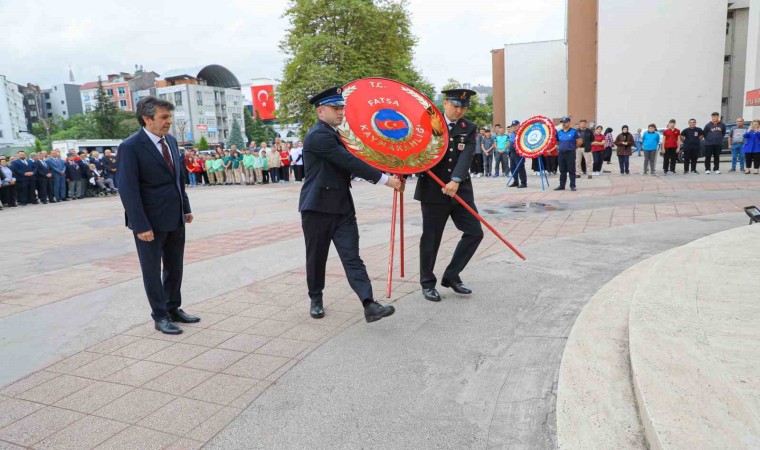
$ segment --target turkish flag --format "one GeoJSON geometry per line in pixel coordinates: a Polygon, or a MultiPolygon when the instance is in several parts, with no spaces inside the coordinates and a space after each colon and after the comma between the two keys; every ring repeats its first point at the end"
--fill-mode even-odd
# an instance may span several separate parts
{"type": "Polygon", "coordinates": [[[266,120],[275,119],[276,117],[274,113],[275,108],[274,85],[262,85],[260,86],[252,86],[251,90],[254,110],[259,119],[266,120]]]}
{"type": "Polygon", "coordinates": [[[398,121],[390,120],[375,120],[376,124],[379,129],[384,130],[399,130],[407,128],[407,124],[402,120],[396,120],[398,121]]]}

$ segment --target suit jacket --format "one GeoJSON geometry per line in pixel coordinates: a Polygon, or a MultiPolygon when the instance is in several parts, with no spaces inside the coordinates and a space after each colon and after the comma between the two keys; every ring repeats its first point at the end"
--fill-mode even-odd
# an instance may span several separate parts
{"type": "Polygon", "coordinates": [[[81,171],[78,163],[74,161],[68,161],[66,164],[66,177],[68,181],[77,181],[82,179],[81,171]]]}
{"type": "MultiPolygon", "coordinates": [[[[474,156],[477,133],[477,126],[473,123],[461,118],[449,132],[449,144],[444,158],[430,170],[445,183],[450,182],[452,177],[459,177],[462,181],[456,194],[466,202],[474,204],[474,194],[469,171],[474,156]]],[[[414,199],[425,203],[446,204],[457,201],[446,195],[441,192],[442,187],[424,172],[419,175],[414,195],[414,199]]]]}
{"type": "Polygon", "coordinates": [[[305,174],[299,200],[299,211],[312,211],[335,214],[347,214],[355,211],[352,197],[350,191],[352,174],[376,184],[382,178],[382,172],[368,165],[350,153],[341,140],[338,132],[325,122],[319,120],[308,132],[304,141],[303,156],[305,174]]]}
{"type": "Polygon", "coordinates": [[[191,213],[189,200],[185,191],[184,178],[185,162],[179,151],[176,139],[170,135],[165,135],[175,168],[173,175],[168,165],[147,134],[142,129],[122,142],[118,149],[117,170],[116,175],[120,191],[120,198],[125,209],[125,224],[137,234],[149,231],[173,231],[184,225],[185,215],[191,213]]]}
{"type": "Polygon", "coordinates": [[[91,163],[95,165],[97,170],[101,171],[102,172],[104,168],[103,160],[102,157],[97,159],[92,158],[91,163]]]}
{"type": "Polygon", "coordinates": [[[21,159],[17,159],[11,162],[10,166],[15,178],[19,181],[32,181],[35,179],[36,167],[35,162],[28,159],[23,160],[28,164],[25,164],[21,159]],[[27,172],[33,172],[33,176],[26,176],[23,174],[27,172]]]}
{"type": "Polygon", "coordinates": [[[52,174],[51,167],[48,161],[45,161],[45,164],[40,160],[35,161],[36,173],[35,172],[36,177],[42,179],[46,179],[48,174],[52,174]]]}
{"type": "Polygon", "coordinates": [[[116,160],[112,154],[109,158],[109,156],[103,156],[101,160],[102,164],[102,168],[105,172],[108,175],[112,175],[115,173],[110,170],[116,168],[116,160]]]}
{"type": "Polygon", "coordinates": [[[54,177],[66,175],[60,173],[61,171],[65,172],[66,168],[66,164],[59,158],[50,158],[46,161],[50,167],[54,177]]]}

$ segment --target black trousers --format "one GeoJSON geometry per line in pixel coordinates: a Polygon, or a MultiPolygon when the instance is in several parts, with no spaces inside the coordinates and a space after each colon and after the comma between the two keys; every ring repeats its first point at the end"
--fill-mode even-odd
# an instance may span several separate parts
{"type": "Polygon", "coordinates": [[[663,171],[666,172],[670,171],[671,173],[675,173],[676,164],[677,158],[677,148],[665,148],[665,151],[663,161],[663,171]]]}
{"type": "Polygon", "coordinates": [[[206,171],[202,171],[198,174],[200,174],[200,179],[196,180],[200,185],[201,181],[202,179],[203,184],[206,185],[210,184],[209,181],[208,173],[206,171]]]}
{"type": "Polygon", "coordinates": [[[711,170],[710,163],[711,157],[714,159],[713,168],[712,170],[719,170],[719,164],[722,145],[704,145],[705,153],[705,170],[711,170]]]}
{"type": "MultiPolygon", "coordinates": [[[[525,166],[526,162],[527,161],[523,160],[514,176],[513,181],[522,185],[527,185],[527,176],[525,166]]],[[[510,155],[510,162],[513,173],[521,158],[516,151],[512,151],[509,155],[510,155]]]]}
{"type": "Polygon", "coordinates": [[[699,148],[683,148],[684,154],[684,173],[688,173],[696,170],[697,162],[699,155],[699,148]]]}
{"type": "Polygon", "coordinates": [[[596,151],[598,152],[592,152],[593,161],[592,168],[592,172],[601,172],[602,170],[603,163],[605,159],[605,152],[601,151],[596,151]]]}
{"type": "Polygon", "coordinates": [[[36,187],[38,198],[42,203],[46,203],[50,200],[52,200],[52,190],[50,184],[50,180],[46,177],[42,178],[37,176],[36,181],[36,187]]]}
{"type": "Polygon", "coordinates": [[[569,173],[570,183],[570,187],[573,188],[576,186],[576,181],[575,164],[576,154],[575,149],[571,151],[558,151],[558,159],[560,174],[560,182],[559,187],[564,189],[566,184],[568,175],[569,173]]]}
{"type": "Polygon", "coordinates": [[[185,226],[181,225],[177,230],[166,232],[154,231],[154,241],[146,242],[139,239],[135,233],[135,239],[138,256],[140,262],[144,286],[152,311],[152,316],[155,321],[168,317],[168,313],[181,307],[181,287],[183,272],[183,260],[185,244],[185,226]]]}
{"type": "Polygon", "coordinates": [[[558,169],[558,156],[547,156],[545,157],[546,163],[546,169],[548,172],[556,174],[556,173],[558,169]]]}
{"type": "Polygon", "coordinates": [[[304,172],[304,166],[302,165],[293,165],[294,176],[296,181],[301,181],[303,180],[304,172]]]}
{"type": "MultiPolygon", "coordinates": [[[[420,282],[423,288],[435,288],[437,280],[434,274],[434,267],[446,224],[450,216],[457,229],[463,233],[450,262],[443,274],[443,279],[454,282],[461,282],[460,274],[464,269],[476,251],[484,236],[480,222],[462,206],[452,199],[451,203],[445,204],[421,203],[421,207],[423,222],[423,230],[420,242],[420,282]]],[[[470,207],[477,211],[477,207],[473,203],[469,203],[470,207]]]]}
{"type": "Polygon", "coordinates": [[[760,153],[744,153],[745,159],[745,166],[747,170],[751,169],[753,166],[753,160],[754,162],[754,169],[760,169],[760,153]]]}
{"type": "Polygon", "coordinates": [[[35,189],[35,180],[20,180],[16,183],[18,187],[17,190],[18,195],[19,203],[23,205],[36,202],[35,189]]]}
{"type": "Polygon", "coordinates": [[[289,181],[289,166],[281,166],[280,169],[280,180],[283,180],[287,182],[289,181]]]}
{"type": "MultiPolygon", "coordinates": [[[[0,203],[4,205],[14,205],[17,203],[16,196],[16,184],[12,185],[7,185],[0,188],[0,203]]],[[[747,166],[748,168],[751,166],[747,166]]]]}
{"type": "Polygon", "coordinates": [[[340,258],[350,286],[362,302],[366,303],[374,299],[372,287],[366,268],[359,254],[359,233],[355,213],[341,214],[331,214],[312,211],[302,211],[301,216],[306,249],[306,266],[308,294],[313,302],[321,301],[325,282],[326,264],[331,243],[333,244],[340,258]]]}
{"type": "Polygon", "coordinates": [[[483,153],[476,153],[474,155],[470,170],[471,173],[478,174],[482,174],[484,170],[483,153]]]}

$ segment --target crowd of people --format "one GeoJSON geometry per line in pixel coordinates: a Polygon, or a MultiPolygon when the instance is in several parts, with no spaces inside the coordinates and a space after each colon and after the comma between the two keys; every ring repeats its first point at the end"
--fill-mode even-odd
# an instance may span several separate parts
{"type": "MultiPolygon", "coordinates": [[[[654,123],[648,125],[646,130],[639,129],[632,133],[627,125],[622,126],[617,135],[612,128],[598,125],[592,128],[587,120],[581,120],[574,126],[570,126],[570,118],[562,118],[562,129],[558,130],[559,145],[541,157],[530,159],[533,175],[557,175],[560,170],[560,156],[564,159],[567,165],[572,164],[574,170],[565,169],[566,173],[574,172],[574,178],[585,176],[590,179],[603,173],[603,163],[611,164],[613,153],[617,156],[620,175],[630,175],[630,156],[644,157],[643,175],[656,175],[657,155],[663,156],[662,170],[665,175],[676,174],[676,165],[679,155],[683,151],[683,174],[698,174],[697,163],[703,146],[705,159],[705,174],[720,174],[720,158],[724,137],[728,137],[728,145],[732,152],[731,172],[738,170],[750,174],[754,166],[754,174],[760,174],[760,121],[754,119],[748,127],[742,118],[737,119],[735,127],[728,132],[718,113],[713,113],[710,122],[700,129],[695,119],[690,119],[687,127],[682,130],[676,128],[676,120],[670,120],[666,128],[660,131],[654,123]],[[572,151],[573,158],[568,158],[569,154],[560,154],[572,151]],[[566,143],[562,144],[563,136],[566,143]]],[[[520,121],[514,121],[506,128],[499,124],[479,129],[471,172],[474,177],[513,177],[512,187],[522,188],[527,187],[526,165],[528,160],[521,160],[516,150],[516,133],[520,126],[520,121]]]]}
{"type": "Polygon", "coordinates": [[[185,151],[186,177],[186,183],[188,187],[219,185],[245,185],[282,184],[292,182],[302,182],[304,174],[303,163],[303,143],[282,142],[280,138],[276,138],[271,146],[266,142],[262,142],[257,147],[256,142],[251,142],[246,149],[240,150],[233,144],[228,150],[220,146],[212,151],[200,151],[196,148],[185,151]]]}

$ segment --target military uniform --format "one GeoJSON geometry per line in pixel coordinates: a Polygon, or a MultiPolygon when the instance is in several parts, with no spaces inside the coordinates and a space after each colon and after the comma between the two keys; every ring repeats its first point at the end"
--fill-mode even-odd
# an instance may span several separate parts
{"type": "MultiPolygon", "coordinates": [[[[323,291],[325,283],[325,270],[330,244],[333,243],[342,262],[349,284],[365,306],[365,318],[370,322],[393,314],[394,306],[382,306],[373,301],[372,286],[364,264],[359,255],[359,235],[353,200],[350,191],[352,174],[373,183],[385,184],[388,179],[386,175],[352,155],[341,141],[339,133],[329,124],[320,120],[309,131],[304,139],[303,156],[305,174],[300,194],[299,203],[306,249],[306,266],[308,294],[311,300],[311,317],[318,318],[324,317],[323,300],[323,291]]],[[[325,105],[339,107],[344,105],[340,87],[334,87],[314,96],[309,101],[317,107],[325,105]]]]}
{"type": "MultiPolygon", "coordinates": [[[[433,272],[444,229],[449,217],[463,234],[450,263],[443,273],[442,285],[448,287],[457,286],[462,283],[460,274],[474,254],[483,238],[483,232],[480,222],[453,198],[442,193],[442,187],[425,173],[421,173],[417,183],[414,198],[422,203],[423,230],[420,242],[420,281],[426,298],[433,301],[440,300],[436,291],[433,297],[428,297],[428,290],[435,290],[437,279],[433,272]]],[[[449,123],[449,142],[445,157],[430,170],[445,183],[457,180],[460,184],[456,194],[476,211],[472,182],[469,173],[476,145],[477,125],[464,119],[449,123]]],[[[469,98],[475,92],[462,89],[443,91],[448,101],[461,103],[461,106],[469,106],[469,98]]]]}

